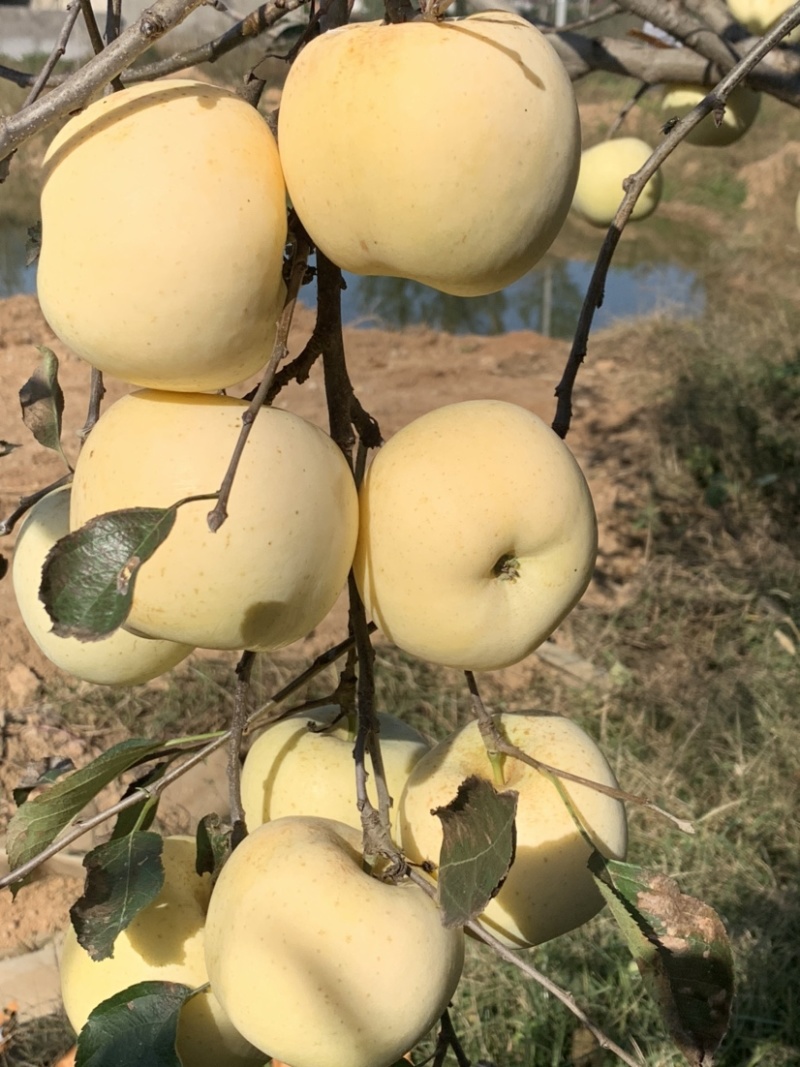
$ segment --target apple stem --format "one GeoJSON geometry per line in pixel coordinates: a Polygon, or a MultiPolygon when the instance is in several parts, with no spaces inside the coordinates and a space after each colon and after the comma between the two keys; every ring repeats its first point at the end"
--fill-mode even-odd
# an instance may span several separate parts
{"type": "Polygon", "coordinates": [[[485,747],[492,771],[493,785],[502,788],[506,784],[504,772],[505,757],[500,748],[501,737],[494,719],[486,707],[480,694],[475,677],[473,672],[468,670],[465,674],[471,697],[472,708],[477,720],[480,733],[485,747]]]}
{"type": "Polygon", "coordinates": [[[513,581],[519,578],[520,574],[520,566],[519,559],[511,553],[506,553],[498,559],[493,568],[493,576],[502,581],[513,581]]]}

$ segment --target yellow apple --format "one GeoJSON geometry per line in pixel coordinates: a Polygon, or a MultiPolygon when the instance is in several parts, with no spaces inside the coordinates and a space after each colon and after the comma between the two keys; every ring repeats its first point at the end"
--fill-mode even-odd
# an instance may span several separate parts
{"type": "MultiPolygon", "coordinates": [[[[155,901],[139,912],[128,927],[115,938],[113,957],[97,962],[79,944],[73,928],[67,929],[60,960],[60,977],[64,1009],[74,1029],[80,1032],[94,1008],[116,993],[145,980],[178,982],[196,989],[208,981],[204,952],[204,925],[211,889],[210,876],[195,874],[195,843],[191,837],[165,837],[163,850],[164,884],[155,901]]],[[[264,1063],[264,1057],[239,1034],[212,992],[208,990],[188,999],[179,1013],[177,1049],[184,1067],[253,1067],[264,1063]]]]}
{"type": "Polygon", "coordinates": [[[180,390],[208,390],[229,387],[262,368],[269,358],[285,293],[281,270],[286,236],[286,193],[275,140],[262,115],[229,90],[196,81],[167,80],[136,85],[96,101],[63,127],[46,152],[41,203],[42,241],[37,280],[39,301],[49,325],[64,343],[100,370],[137,385],[180,390]]]}
{"type": "MultiPolygon", "coordinates": [[[[646,142],[634,137],[624,137],[605,141],[586,149],[581,155],[580,172],[572,204],[573,212],[597,227],[608,227],[613,220],[625,194],[623,181],[638,170],[652,154],[652,149],[646,142]]],[[[655,210],[661,198],[663,179],[660,169],[647,182],[631,213],[631,221],[637,221],[646,218],[655,210]]]]}
{"type": "Polygon", "coordinates": [[[211,987],[238,1030],[262,1051],[296,1067],[389,1067],[428,1032],[449,1002],[459,980],[463,964],[463,931],[443,927],[436,903],[414,883],[390,884],[364,870],[360,833],[347,825],[323,818],[296,816],[265,823],[243,840],[225,864],[213,891],[206,924],[206,961],[211,987]]]}
{"type": "MultiPolygon", "coordinates": [[[[592,850],[549,776],[512,757],[504,757],[502,782],[493,781],[493,772],[477,723],[471,722],[434,747],[418,763],[410,775],[399,805],[398,824],[402,847],[412,863],[426,859],[438,864],[442,841],[441,820],[431,810],[448,805],[455,797],[460,783],[473,775],[489,780],[500,790],[513,790],[519,793],[516,820],[516,855],[507,878],[480,918],[485,927],[511,948],[537,945],[588,922],[604,905],[586,864],[592,850]]],[[[617,787],[616,779],[598,745],[573,721],[543,712],[496,715],[496,721],[507,740],[539,761],[606,786],[617,787]]],[[[563,780],[562,785],[589,840],[607,858],[624,859],[627,840],[624,804],[586,786],[563,780]]]]}
{"type": "MultiPolygon", "coordinates": [[[[774,24],[788,9],[792,4],[793,0],[728,0],[728,7],[735,18],[754,34],[761,35],[771,28],[774,24]]],[[[784,43],[796,43],[800,38],[800,28],[794,30],[784,39],[784,43]]]]}
{"type": "MultiPolygon", "coordinates": [[[[180,507],[172,530],[137,576],[128,625],[134,632],[215,649],[276,649],[304,636],[325,617],[345,583],[354,552],[358,519],[357,497],[352,474],[340,450],[324,432],[298,416],[278,409],[264,408],[257,415],[234,480],[226,521],[215,534],[208,529],[207,517],[214,501],[199,501],[180,507]]],[[[248,404],[225,396],[144,390],[123,397],[106,410],[91,433],[76,463],[71,506],[72,530],[99,514],[128,507],[167,507],[190,495],[216,491],[224,475],[248,404]]]]}
{"type": "MultiPolygon", "coordinates": [[[[713,114],[707,116],[689,132],[685,139],[689,143],[702,147],[724,147],[738,140],[750,127],[755,119],[760,107],[761,95],[745,86],[737,86],[728,97],[722,122],[717,127],[713,114]]],[[[707,94],[708,90],[688,83],[668,86],[661,103],[662,116],[666,119],[674,117],[682,118],[696,107],[707,94]]]]}
{"type": "Polygon", "coordinates": [[[20,613],[28,631],[45,656],[58,667],[79,679],[97,684],[123,686],[143,683],[171,669],[192,651],[192,646],[169,641],[148,639],[120,630],[99,641],[83,642],[71,637],[60,637],[53,632],[51,619],[38,596],[44,561],[54,543],[69,532],[70,488],[64,487],[49,494],[32,507],[20,528],[15,547],[12,568],[13,587],[20,613]]]}
{"type": "Polygon", "coordinates": [[[548,249],[566,219],[576,178],[580,147],[579,117],[570,80],[547,38],[521,16],[496,10],[457,20],[354,24],[325,33],[307,45],[289,70],[281,101],[278,140],[289,196],[314,242],[337,265],[356,274],[407,277],[454,295],[471,296],[498,291],[526,273],[548,249]]]}
{"type": "Polygon", "coordinates": [[[380,630],[403,650],[434,663],[471,670],[494,670],[520,661],[546,639],[579,600],[590,580],[596,555],[596,522],[591,496],[581,470],[566,445],[541,419],[519,406],[494,400],[462,402],[436,409],[402,428],[376,455],[361,486],[360,525],[354,572],[362,598],[380,630]]]}
{"type": "MultiPolygon", "coordinates": [[[[268,727],[258,736],[247,753],[241,773],[241,795],[247,826],[251,830],[264,822],[289,815],[321,816],[339,821],[360,829],[361,821],[357,810],[353,753],[355,732],[346,717],[336,721],[341,712],[339,706],[329,705],[312,711],[295,714],[268,727]]],[[[398,718],[387,714],[379,714],[381,750],[389,793],[396,803],[414,765],[430,747],[421,734],[398,718]]],[[[367,770],[371,774],[366,787],[371,801],[377,807],[377,796],[373,779],[371,760],[367,756],[367,770]]]]}

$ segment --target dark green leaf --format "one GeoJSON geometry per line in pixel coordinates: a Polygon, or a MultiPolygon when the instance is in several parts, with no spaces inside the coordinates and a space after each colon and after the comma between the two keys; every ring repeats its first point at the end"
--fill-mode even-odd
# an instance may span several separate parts
{"type": "Polygon", "coordinates": [[[45,559],[39,596],[53,622],[53,631],[59,636],[72,636],[82,640],[97,640],[115,631],[126,620],[132,600],[136,575],[140,566],[148,560],[167,536],[174,525],[177,509],[176,505],[165,509],[140,507],[110,512],[96,517],[80,528],[57,541],[45,559]]]}
{"type": "Polygon", "coordinates": [[[455,798],[446,806],[435,810],[443,825],[443,837],[438,876],[439,898],[446,926],[457,926],[477,917],[500,888],[513,861],[515,850],[515,819],[518,794],[512,791],[498,793],[486,779],[473,776],[462,783],[455,798]]]}
{"type": "Polygon", "coordinates": [[[162,747],[159,742],[141,739],[129,739],[114,746],[89,764],[49,787],[46,791],[23,804],[13,816],[8,824],[6,842],[9,864],[12,871],[34,857],[43,849],[52,843],[58,835],[100,790],[122,773],[162,747]]]}
{"type": "Polygon", "coordinates": [[[48,757],[30,766],[19,784],[11,791],[15,803],[18,807],[26,801],[33,790],[53,783],[60,777],[74,769],[74,765],[71,759],[55,757],[48,757]]]}
{"type": "Polygon", "coordinates": [[[175,1048],[179,1012],[193,991],[189,987],[177,983],[145,980],[109,998],[95,1008],[79,1036],[75,1067],[182,1067],[175,1048]]]}
{"type": "Polygon", "coordinates": [[[42,359],[41,365],[21,388],[19,394],[23,422],[40,444],[63,455],[60,442],[64,404],[64,397],[58,379],[58,359],[50,349],[44,346],[38,346],[42,359]]]}
{"type": "Polygon", "coordinates": [[[41,221],[37,221],[34,225],[28,227],[26,239],[26,266],[30,266],[37,261],[40,253],[42,238],[42,225],[41,221]]]}
{"type": "Polygon", "coordinates": [[[0,459],[14,452],[21,445],[10,442],[0,438],[0,459]]]}
{"type": "Polygon", "coordinates": [[[136,831],[123,838],[111,840],[92,849],[84,858],[87,875],[83,894],[70,909],[70,916],[80,945],[97,961],[112,957],[115,939],[130,923],[140,910],[153,902],[163,886],[164,872],[160,857],[164,841],[158,833],[136,831]]]}
{"type": "Polygon", "coordinates": [[[210,814],[203,817],[198,824],[196,835],[197,854],[196,865],[196,871],[198,875],[209,873],[214,881],[231,851],[231,828],[225,825],[217,814],[210,814]]]}
{"type": "Polygon", "coordinates": [[[682,893],[677,883],[666,875],[615,861],[606,861],[595,852],[589,862],[598,885],[624,935],[649,991],[658,1004],[670,1034],[691,1067],[711,1067],[713,1056],[728,1028],[734,988],[733,956],[725,927],[714,909],[695,898],[682,893]]]}
{"type": "MultiPolygon", "coordinates": [[[[146,830],[150,828],[157,814],[159,797],[155,796],[145,795],[135,804],[119,813],[112,832],[112,839],[124,838],[135,830],[146,830]]],[[[165,762],[156,765],[143,775],[130,784],[123,795],[124,800],[139,790],[144,790],[146,794],[149,787],[162,778],[169,764],[165,762]]]]}

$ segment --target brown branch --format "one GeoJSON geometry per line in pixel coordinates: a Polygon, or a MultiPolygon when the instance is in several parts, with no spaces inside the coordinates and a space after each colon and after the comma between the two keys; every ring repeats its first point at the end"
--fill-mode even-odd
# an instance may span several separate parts
{"type": "Polygon", "coordinates": [[[220,487],[217,503],[207,517],[209,529],[215,533],[228,517],[227,506],[238,466],[253,424],[266,399],[278,365],[286,357],[289,331],[300,287],[305,273],[310,247],[304,234],[293,237],[294,244],[285,304],[277,324],[275,340],[272,353],[259,385],[242,417],[242,426],[230,461],[220,487]]]}
{"type": "Polygon", "coordinates": [[[71,482],[74,473],[70,471],[56,481],[45,487],[19,499],[17,508],[5,519],[0,522],[0,536],[6,536],[12,532],[18,520],[33,506],[51,492],[58,488],[71,482]]]}
{"type": "Polygon", "coordinates": [[[256,653],[247,649],[242,655],[236,667],[236,682],[233,714],[228,749],[228,763],[227,767],[232,826],[231,848],[235,848],[247,834],[247,829],[241,795],[241,768],[240,759],[243,739],[247,721],[247,702],[253,665],[256,653]]]}
{"type": "Polygon", "coordinates": [[[16,114],[0,120],[0,160],[4,159],[29,138],[83,106],[91,95],[109,83],[173,27],[181,22],[205,0],[156,0],[153,4],[111,44],[63,83],[43,98],[23,108],[16,114]]]}
{"type": "Polygon", "coordinates": [[[791,29],[800,24],[800,2],[797,2],[758,43],[689,114],[677,122],[641,168],[623,183],[625,194],[601,247],[579,316],[578,324],[564,373],[555,391],[557,406],[552,428],[562,439],[568,434],[572,412],[572,393],[579,369],[587,354],[589,335],[595,312],[602,304],[607,274],[622,232],[642,191],[652,176],[692,129],[708,115],[724,106],[729,94],[760,62],[791,29]]]}

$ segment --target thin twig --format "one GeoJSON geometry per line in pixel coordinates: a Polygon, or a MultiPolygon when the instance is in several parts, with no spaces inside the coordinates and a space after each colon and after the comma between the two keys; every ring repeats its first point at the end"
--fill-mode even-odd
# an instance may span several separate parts
{"type": "MultiPolygon", "coordinates": [[[[140,788],[101,811],[75,825],[24,864],[0,877],[0,889],[20,881],[42,864],[89,831],[149,797],[157,796],[192,768],[230,740],[231,729],[220,732],[211,740],[197,748],[188,758],[168,772],[157,782],[145,788],[140,788]]],[[[353,646],[353,637],[348,637],[317,657],[311,665],[288,683],[271,698],[248,716],[245,725],[246,732],[257,726],[266,726],[289,715],[293,709],[281,707],[292,695],[326,669],[353,646]]],[[[149,762],[152,756],[141,762],[149,762]]]]}
{"type": "Polygon", "coordinates": [[[89,60],[82,68],[45,96],[24,107],[17,113],[0,120],[0,160],[4,159],[29,138],[83,106],[89,98],[123,72],[131,63],[204,2],[204,0],[155,0],[138,19],[98,55],[89,60]]]}
{"type": "Polygon", "coordinates": [[[275,341],[270,359],[266,366],[263,377],[249,405],[242,416],[242,426],[227,469],[221,484],[217,504],[207,516],[208,527],[213,532],[218,531],[228,517],[227,506],[238,466],[254,422],[266,399],[278,365],[286,357],[289,332],[298,294],[305,272],[310,247],[305,237],[295,237],[287,295],[283,310],[277,324],[275,341]]]}
{"type": "MultiPolygon", "coordinates": [[[[516,967],[562,1003],[593,1035],[600,1046],[614,1054],[628,1067],[645,1067],[643,1059],[634,1059],[603,1032],[583,1011],[569,992],[561,988],[545,975],[506,947],[499,939],[490,933],[477,920],[470,920],[465,925],[465,929],[490,947],[503,959],[516,967]]],[[[436,900],[436,889],[427,877],[412,867],[408,867],[407,876],[431,897],[436,900]]]]}
{"type": "Polygon", "coordinates": [[[69,471],[53,483],[27,496],[20,498],[18,505],[8,517],[0,523],[0,536],[6,536],[12,532],[18,520],[32,507],[51,492],[72,481],[73,472],[69,471]]]}
{"type": "Polygon", "coordinates": [[[649,180],[690,131],[711,113],[723,108],[730,93],[777,43],[800,22],[800,1],[791,9],[719,83],[690,113],[677,122],[642,167],[624,182],[625,195],[604,240],[585,296],[572,346],[563,375],[555,391],[557,406],[552,428],[562,439],[568,434],[572,413],[572,393],[579,369],[587,354],[588,339],[596,309],[602,305],[608,271],[623,230],[641,193],[649,180]]]}
{"type": "Polygon", "coordinates": [[[432,1067],[443,1067],[448,1048],[452,1049],[459,1067],[471,1067],[470,1061],[461,1044],[450,1017],[449,1011],[445,1009],[440,1019],[440,1030],[437,1039],[437,1044],[432,1063],[432,1067]]]}
{"type": "Polygon", "coordinates": [[[228,779],[232,826],[231,848],[235,848],[247,834],[244,809],[242,803],[240,761],[242,744],[247,720],[247,706],[251,675],[256,653],[250,650],[245,650],[236,666],[236,681],[234,705],[228,750],[228,779]]]}
{"type": "Polygon", "coordinates": [[[586,17],[572,21],[558,27],[551,24],[539,25],[538,28],[545,34],[573,32],[596,24],[619,14],[622,9],[620,3],[613,2],[600,11],[586,17]]]}
{"type": "Polygon", "coordinates": [[[642,82],[633,95],[622,108],[614,121],[609,128],[605,136],[605,140],[611,140],[623,124],[628,115],[633,108],[652,87],[651,83],[642,82]]]}

